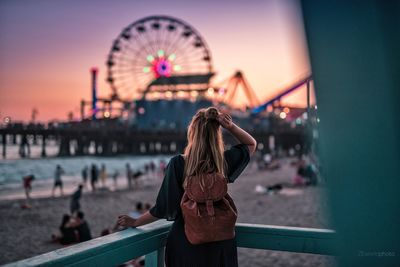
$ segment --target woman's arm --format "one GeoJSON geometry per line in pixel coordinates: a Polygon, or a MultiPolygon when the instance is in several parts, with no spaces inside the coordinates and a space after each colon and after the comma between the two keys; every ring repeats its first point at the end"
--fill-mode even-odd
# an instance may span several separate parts
{"type": "Polygon", "coordinates": [[[219,121],[222,126],[223,127],[229,131],[238,141],[248,146],[250,154],[251,155],[255,152],[257,144],[256,140],[248,133],[244,130],[234,123],[233,124],[232,118],[229,114],[221,113],[219,116],[219,121]]]}
{"type": "Polygon", "coordinates": [[[127,215],[122,215],[118,216],[118,219],[117,224],[124,227],[137,227],[159,220],[159,218],[155,217],[152,215],[151,215],[149,211],[147,211],[139,217],[140,218],[135,219],[127,215]]]}

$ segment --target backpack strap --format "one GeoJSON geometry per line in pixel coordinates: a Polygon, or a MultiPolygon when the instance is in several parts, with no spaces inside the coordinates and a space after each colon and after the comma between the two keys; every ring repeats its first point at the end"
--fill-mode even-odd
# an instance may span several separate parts
{"type": "Polygon", "coordinates": [[[207,214],[210,216],[214,216],[215,212],[214,214],[214,210],[213,201],[211,200],[207,200],[206,202],[207,214]]]}

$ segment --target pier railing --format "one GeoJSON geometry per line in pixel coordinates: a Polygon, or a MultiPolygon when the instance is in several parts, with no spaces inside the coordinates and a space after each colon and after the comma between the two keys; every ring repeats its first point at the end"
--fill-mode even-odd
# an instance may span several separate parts
{"type": "MultiPolygon", "coordinates": [[[[92,266],[101,267],[116,266],[139,256],[145,255],[146,267],[159,267],[164,266],[164,249],[165,243],[171,224],[171,222],[159,221],[148,225],[134,229],[129,229],[64,248],[6,265],[7,267],[26,266],[92,266]]],[[[289,227],[239,223],[236,227],[237,247],[270,250],[275,250],[291,252],[331,255],[334,255],[334,237],[335,233],[331,230],[324,229],[289,227]]]]}

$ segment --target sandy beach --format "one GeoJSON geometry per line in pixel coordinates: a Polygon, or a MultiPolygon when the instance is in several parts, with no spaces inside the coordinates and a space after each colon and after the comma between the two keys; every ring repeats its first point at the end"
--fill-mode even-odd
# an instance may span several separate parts
{"type": "MultiPolygon", "coordinates": [[[[257,194],[253,191],[257,185],[271,185],[275,183],[290,182],[296,170],[289,163],[289,159],[281,160],[282,168],[274,171],[258,171],[254,165],[249,165],[245,171],[234,184],[230,185],[230,192],[239,210],[238,222],[305,227],[329,228],[329,224],[326,218],[324,210],[326,203],[323,197],[324,191],[323,186],[301,188],[284,190],[277,194],[257,194]]],[[[43,197],[44,193],[32,199],[32,209],[20,209],[23,199],[7,199],[3,198],[0,202],[0,211],[2,215],[0,219],[0,228],[1,248],[0,264],[11,262],[54,250],[63,246],[50,242],[52,233],[56,233],[63,214],[69,212],[69,196],[50,198],[43,197]]],[[[162,177],[142,181],[140,189],[130,191],[123,188],[122,181],[117,191],[103,190],[93,193],[85,190],[81,200],[81,206],[90,225],[93,237],[98,237],[103,229],[110,227],[115,223],[117,216],[134,210],[137,201],[147,202],[151,204],[155,201],[162,177]]],[[[245,267],[250,266],[334,266],[334,257],[305,254],[239,248],[239,266],[245,267]]],[[[21,196],[21,192],[14,192],[12,194],[21,196]]],[[[67,190],[68,194],[72,190],[67,190]]]]}

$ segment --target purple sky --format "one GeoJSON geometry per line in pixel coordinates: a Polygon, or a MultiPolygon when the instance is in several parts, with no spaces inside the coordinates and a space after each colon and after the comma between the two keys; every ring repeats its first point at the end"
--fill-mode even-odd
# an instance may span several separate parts
{"type": "MultiPolygon", "coordinates": [[[[15,120],[29,120],[33,106],[39,110],[38,120],[65,119],[68,111],[73,111],[78,115],[80,98],[90,98],[90,82],[89,69],[93,66],[99,67],[99,81],[100,95],[110,95],[108,84],[104,82],[106,69],[105,62],[112,42],[124,27],[145,16],[163,14],[182,19],[197,29],[206,41],[212,53],[214,69],[217,73],[214,82],[222,81],[239,69],[243,71],[260,100],[265,100],[285,86],[305,76],[310,70],[304,37],[301,14],[298,1],[291,0],[204,1],[87,1],[1,0],[0,5],[0,119],[9,115],[15,120]]],[[[286,100],[293,104],[304,104],[304,92],[299,92],[286,100]]]]}

